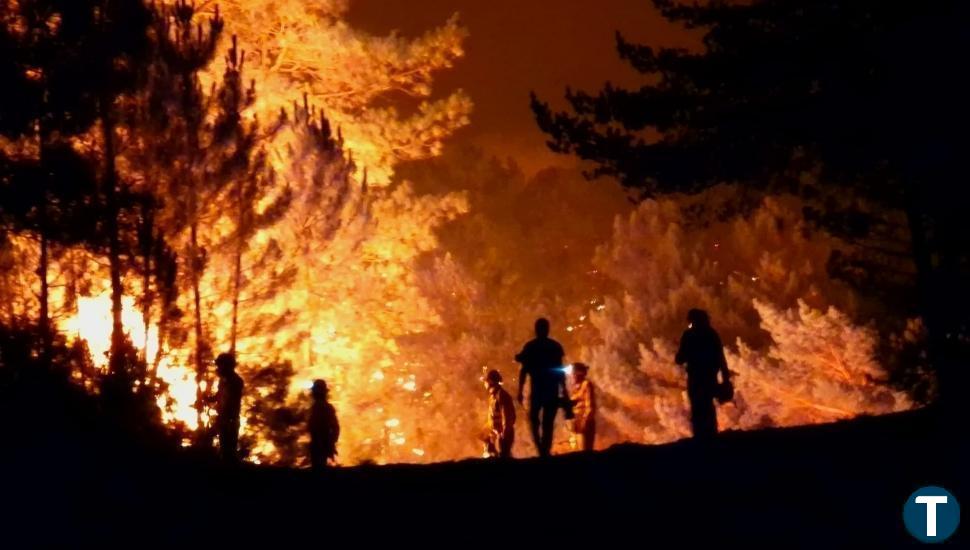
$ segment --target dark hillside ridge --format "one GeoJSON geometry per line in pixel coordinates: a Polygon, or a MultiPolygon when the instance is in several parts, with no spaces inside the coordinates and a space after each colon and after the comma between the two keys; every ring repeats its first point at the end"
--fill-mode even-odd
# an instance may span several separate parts
{"type": "MultiPolygon", "coordinates": [[[[619,445],[602,452],[500,462],[474,460],[428,465],[366,466],[336,469],[323,475],[304,470],[248,466],[233,471],[180,455],[168,458],[125,451],[110,452],[78,444],[79,438],[33,438],[6,456],[3,522],[33,544],[60,543],[72,546],[113,542],[147,546],[210,542],[283,547],[284,541],[301,540],[321,548],[334,536],[366,547],[385,539],[396,544],[441,542],[455,548],[485,544],[592,540],[599,547],[715,546],[832,547],[878,548],[915,545],[902,525],[902,505],[911,492],[924,485],[942,485],[967,504],[966,444],[942,435],[932,409],[817,426],[725,433],[710,447],[683,441],[661,446],[619,445]]],[[[960,531],[947,544],[960,545],[967,537],[960,531]]]]}

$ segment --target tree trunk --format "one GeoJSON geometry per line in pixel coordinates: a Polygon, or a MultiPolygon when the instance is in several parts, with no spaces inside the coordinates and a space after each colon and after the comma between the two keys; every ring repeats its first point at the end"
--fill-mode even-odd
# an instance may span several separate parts
{"type": "Polygon", "coordinates": [[[103,178],[103,190],[105,197],[105,224],[108,235],[110,280],[111,284],[111,298],[112,326],[110,356],[110,371],[116,375],[124,369],[122,353],[124,338],[122,319],[122,304],[123,288],[122,284],[121,251],[119,231],[119,210],[117,202],[117,176],[115,162],[115,154],[114,128],[111,116],[111,101],[104,96],[100,102],[102,135],[103,139],[105,162],[103,178]]]}
{"type": "Polygon", "coordinates": [[[205,352],[201,308],[200,279],[200,261],[198,250],[198,226],[197,221],[193,219],[190,230],[190,261],[192,265],[191,272],[194,312],[195,359],[197,396],[196,400],[197,420],[199,429],[203,429],[203,412],[205,405],[205,393],[203,389],[205,374],[205,352]]]}
{"type": "Polygon", "coordinates": [[[206,207],[202,194],[207,182],[203,180],[205,176],[201,161],[203,157],[199,136],[204,126],[204,113],[199,110],[198,101],[194,96],[194,71],[186,64],[179,74],[182,90],[182,114],[186,120],[187,160],[181,176],[187,202],[186,206],[189,229],[189,274],[192,291],[194,335],[194,363],[196,374],[196,406],[197,420],[196,445],[206,447],[211,446],[212,438],[207,427],[203,421],[203,413],[208,402],[207,393],[210,388],[205,387],[207,366],[210,351],[206,342],[203,321],[200,285],[205,266],[203,255],[199,242],[199,232],[201,220],[200,212],[206,207]]]}
{"type": "MultiPolygon", "coordinates": [[[[41,184],[45,192],[41,207],[39,211],[39,234],[40,240],[39,263],[37,272],[40,283],[39,325],[41,344],[41,362],[46,364],[50,359],[52,354],[52,330],[49,311],[49,262],[48,215],[47,202],[49,198],[46,191],[50,188],[50,183],[42,180],[41,184]]],[[[40,166],[44,166],[45,133],[42,125],[39,120],[37,124],[38,146],[38,162],[40,166]]],[[[45,170],[43,178],[47,180],[47,174],[45,170]]]]}
{"type": "Polygon", "coordinates": [[[48,278],[49,266],[49,242],[43,228],[40,235],[40,256],[38,270],[38,274],[40,281],[40,297],[39,328],[41,332],[42,360],[45,363],[50,360],[52,349],[52,330],[49,313],[49,282],[48,278]]]}
{"type": "Polygon", "coordinates": [[[148,350],[149,341],[148,337],[151,319],[151,307],[153,299],[151,291],[151,280],[153,240],[153,221],[147,199],[142,206],[142,250],[143,288],[142,319],[145,339],[143,349],[143,357],[147,367],[149,363],[148,350]]]}

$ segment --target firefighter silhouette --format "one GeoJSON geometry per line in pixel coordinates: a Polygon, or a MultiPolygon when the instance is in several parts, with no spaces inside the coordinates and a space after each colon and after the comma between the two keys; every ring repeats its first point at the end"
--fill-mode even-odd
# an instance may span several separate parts
{"type": "Polygon", "coordinates": [[[335,409],[328,400],[329,394],[328,386],[324,380],[318,379],[313,382],[311,391],[312,403],[308,420],[308,430],[310,434],[309,454],[312,470],[323,470],[328,466],[328,462],[336,457],[340,428],[335,409]]]}
{"type": "Polygon", "coordinates": [[[711,326],[707,311],[692,308],[688,313],[689,328],[683,333],[675,360],[677,364],[686,366],[687,375],[687,391],[691,409],[691,422],[694,439],[709,439],[715,436],[718,428],[714,400],[730,400],[732,392],[730,376],[719,335],[711,326]],[[717,377],[720,372],[722,380],[719,385],[717,377]]]}
{"type": "Polygon", "coordinates": [[[580,449],[584,451],[593,451],[594,445],[596,428],[595,419],[596,411],[595,388],[588,378],[589,367],[583,363],[575,363],[571,368],[575,386],[570,396],[572,404],[574,417],[572,421],[572,428],[578,439],[580,449]]]}
{"type": "Polygon", "coordinates": [[[222,353],[215,360],[219,382],[217,397],[217,412],[216,427],[218,432],[221,455],[226,462],[231,463],[239,462],[238,445],[240,421],[241,403],[244,390],[244,383],[240,376],[235,372],[236,364],[235,354],[230,353],[222,353]]]}
{"type": "Polygon", "coordinates": [[[487,373],[485,383],[488,394],[488,413],[486,431],[484,435],[486,447],[486,454],[491,457],[510,458],[515,434],[514,427],[516,419],[515,405],[511,396],[502,386],[502,376],[498,371],[493,369],[487,373]]]}

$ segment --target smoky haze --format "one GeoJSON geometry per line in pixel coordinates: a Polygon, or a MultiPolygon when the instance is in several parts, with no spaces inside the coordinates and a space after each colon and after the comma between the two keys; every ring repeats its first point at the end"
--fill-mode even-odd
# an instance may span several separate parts
{"type": "Polygon", "coordinates": [[[697,42],[693,34],[665,21],[649,2],[642,0],[545,0],[535,1],[507,0],[421,0],[389,2],[380,0],[354,0],[348,17],[354,27],[381,34],[396,30],[406,36],[413,36],[439,25],[456,12],[469,33],[466,45],[466,55],[453,69],[440,73],[436,79],[436,92],[440,94],[460,87],[470,94],[475,104],[470,127],[459,132],[451,142],[475,144],[500,157],[512,157],[529,173],[552,164],[565,165],[573,163],[573,159],[551,153],[535,124],[528,103],[528,93],[533,89],[544,98],[558,101],[567,85],[577,89],[596,90],[608,80],[620,86],[636,86],[642,78],[616,55],[614,35],[618,30],[631,40],[666,46],[689,47],[697,42]]]}

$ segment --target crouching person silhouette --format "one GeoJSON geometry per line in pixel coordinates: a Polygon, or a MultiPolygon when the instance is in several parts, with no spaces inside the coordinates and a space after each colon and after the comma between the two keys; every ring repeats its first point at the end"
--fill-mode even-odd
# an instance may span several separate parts
{"type": "Polygon", "coordinates": [[[719,335],[711,326],[709,317],[706,311],[692,308],[688,313],[689,328],[683,333],[675,360],[677,364],[686,366],[687,375],[687,391],[691,409],[691,423],[694,439],[705,440],[713,438],[717,433],[718,428],[714,400],[730,400],[732,392],[730,376],[719,335]],[[717,373],[721,373],[722,383],[718,384],[717,373]]]}
{"type": "Polygon", "coordinates": [[[329,460],[335,458],[337,453],[336,447],[339,438],[340,428],[334,407],[328,402],[329,392],[325,380],[318,379],[313,382],[311,393],[313,401],[311,407],[308,422],[308,429],[310,434],[309,455],[312,469],[318,471],[326,469],[329,460]]]}

